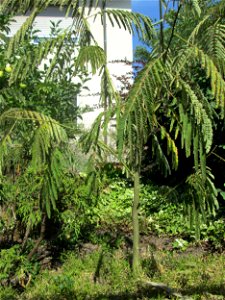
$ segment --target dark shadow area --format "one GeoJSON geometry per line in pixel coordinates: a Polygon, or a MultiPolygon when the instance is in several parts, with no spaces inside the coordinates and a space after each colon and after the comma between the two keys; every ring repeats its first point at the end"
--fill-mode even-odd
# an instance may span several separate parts
{"type": "Polygon", "coordinates": [[[161,293],[151,290],[143,288],[134,293],[127,292],[123,293],[115,294],[101,294],[95,297],[91,297],[92,300],[129,300],[146,299],[158,299],[159,296],[164,297],[161,299],[168,299],[166,293],[161,293]]]}
{"type": "MultiPolygon", "coordinates": [[[[130,291],[119,293],[113,293],[99,294],[95,296],[83,293],[76,294],[72,291],[67,290],[61,293],[62,294],[57,294],[57,298],[59,300],[63,299],[64,300],[88,299],[95,300],[123,300],[150,299],[173,299],[173,297],[167,294],[166,291],[160,290],[155,290],[152,288],[146,287],[141,287],[135,292],[128,292],[130,291]]],[[[180,291],[183,296],[202,295],[208,293],[214,295],[221,296],[225,296],[225,288],[222,284],[220,285],[211,285],[207,286],[207,284],[203,284],[196,287],[186,287],[185,290],[180,291]]],[[[35,300],[45,300],[46,298],[42,296],[38,296],[32,299],[35,300]]],[[[50,300],[55,300],[56,296],[54,294],[46,299],[50,300]]],[[[8,300],[7,297],[1,300],[8,300]]]]}
{"type": "Polygon", "coordinates": [[[96,283],[97,281],[100,277],[100,270],[103,264],[104,251],[102,250],[99,257],[96,269],[94,275],[94,282],[96,283]]]}
{"type": "MultiPolygon", "coordinates": [[[[174,299],[172,295],[167,293],[167,291],[165,290],[154,289],[154,287],[147,287],[139,286],[136,291],[132,292],[128,291],[119,293],[100,293],[96,295],[91,295],[87,293],[76,293],[72,290],[74,289],[66,288],[60,292],[62,293],[57,293],[57,299],[58,300],[74,300],[78,299],[99,300],[119,300],[154,299],[154,300],[159,299],[174,299]]],[[[179,291],[180,295],[186,296],[199,295],[209,294],[217,296],[223,296],[225,300],[225,286],[221,284],[222,285],[209,285],[202,283],[201,285],[193,287],[188,287],[188,286],[183,289],[179,291]]],[[[31,300],[56,300],[56,295],[52,294],[52,295],[47,297],[43,295],[38,295],[31,300]]],[[[10,299],[7,295],[0,300],[9,300],[18,299],[11,296],[10,299]]],[[[20,300],[25,299],[21,293],[20,300]]]]}
{"type": "MultiPolygon", "coordinates": [[[[57,294],[57,298],[59,300],[74,300],[79,299],[104,300],[128,300],[147,299],[153,299],[155,300],[159,298],[157,297],[161,297],[158,299],[170,299],[170,297],[166,294],[167,293],[162,291],[162,292],[151,290],[148,288],[142,288],[133,293],[129,292],[130,291],[119,293],[111,293],[95,295],[96,296],[86,294],[82,294],[80,293],[76,295],[75,293],[67,291],[67,293],[62,293],[61,295],[57,294]]],[[[52,294],[52,296],[47,298],[43,297],[38,297],[38,296],[32,299],[33,300],[47,300],[45,299],[51,300],[55,300],[56,296],[52,294]]]]}
{"type": "Polygon", "coordinates": [[[225,286],[224,284],[218,285],[211,285],[213,284],[208,285],[207,283],[202,283],[201,285],[197,286],[185,287],[182,291],[183,294],[191,296],[191,295],[195,294],[199,294],[201,295],[205,293],[208,293],[213,295],[224,296],[224,300],[225,298],[225,286]]]}

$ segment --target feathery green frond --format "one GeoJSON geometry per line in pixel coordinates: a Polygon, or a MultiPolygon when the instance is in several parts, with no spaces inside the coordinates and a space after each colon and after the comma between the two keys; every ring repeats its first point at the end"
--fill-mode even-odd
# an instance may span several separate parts
{"type": "Polygon", "coordinates": [[[106,99],[107,103],[107,106],[111,107],[111,105],[119,103],[121,100],[120,96],[118,92],[114,86],[111,76],[111,75],[107,66],[108,65],[104,65],[100,71],[99,73],[101,74],[102,72],[101,81],[101,90],[100,101],[103,106],[104,106],[104,102],[106,99]]]}
{"type": "Polygon", "coordinates": [[[194,47],[194,49],[193,53],[195,58],[198,58],[201,64],[201,67],[205,70],[207,78],[210,78],[211,82],[211,86],[212,92],[216,100],[218,106],[221,106],[223,109],[225,105],[224,100],[225,102],[225,82],[220,72],[219,72],[217,67],[209,55],[205,54],[203,51],[196,47],[194,47]]]}
{"type": "Polygon", "coordinates": [[[47,58],[49,54],[53,55],[52,62],[49,67],[48,73],[50,73],[54,67],[55,63],[56,63],[55,59],[54,59],[60,50],[62,48],[63,44],[70,33],[68,33],[64,32],[56,37],[57,38],[52,38],[41,41],[32,51],[27,51],[26,56],[25,55],[17,59],[13,65],[12,66],[13,70],[10,75],[9,84],[11,85],[15,82],[19,80],[22,81],[40,65],[43,59],[47,59],[47,58]]]}
{"type": "MultiPolygon", "coordinates": [[[[163,69],[161,60],[160,58],[148,63],[145,67],[139,74],[134,83],[134,84],[129,93],[128,98],[124,106],[118,108],[121,112],[121,116],[118,121],[117,127],[118,149],[119,154],[121,157],[124,146],[124,138],[129,132],[133,132],[133,134],[130,133],[128,141],[130,150],[136,142],[141,150],[141,145],[147,141],[147,137],[151,134],[151,130],[148,128],[153,128],[156,122],[153,116],[154,112],[153,105],[153,100],[157,92],[158,87],[161,83],[161,79],[160,72],[163,72],[163,69]],[[140,138],[141,144],[138,144],[140,138]]],[[[139,154],[139,160],[142,158],[139,154]]]]}
{"type": "MultiPolygon", "coordinates": [[[[188,64],[189,66],[191,61],[195,66],[197,61],[206,73],[206,77],[210,79],[211,83],[211,89],[214,96],[216,100],[218,106],[220,106],[223,110],[225,103],[224,105],[225,97],[225,82],[223,78],[223,73],[220,72],[212,57],[211,57],[196,45],[186,45],[180,52],[177,56],[173,63],[175,69],[176,77],[180,76],[180,75],[184,69],[188,64]]],[[[221,59],[223,57],[221,54],[221,59]]],[[[179,87],[179,83],[177,82],[177,83],[179,87]]]]}
{"type": "Polygon", "coordinates": [[[193,44],[197,41],[198,41],[199,34],[203,33],[202,32],[202,28],[203,30],[206,28],[204,28],[206,24],[210,17],[210,15],[205,15],[207,16],[204,16],[202,20],[198,22],[198,23],[188,38],[188,42],[189,42],[193,44]]]}
{"type": "Polygon", "coordinates": [[[218,208],[217,191],[213,183],[214,177],[211,172],[209,168],[207,168],[206,176],[206,180],[203,180],[203,174],[199,171],[189,176],[186,181],[188,189],[188,198],[189,200],[184,203],[189,213],[189,219],[194,226],[195,224],[196,236],[198,240],[200,237],[200,223],[206,221],[206,214],[211,215],[215,215],[215,213],[218,208]]]}
{"type": "Polygon", "coordinates": [[[97,143],[101,132],[101,128],[104,116],[104,112],[101,112],[96,119],[92,125],[92,126],[89,132],[86,133],[81,136],[80,141],[81,145],[82,145],[85,152],[86,153],[88,153],[93,145],[95,146],[97,143]]]}
{"type": "MultiPolygon", "coordinates": [[[[127,30],[131,33],[137,33],[138,37],[144,41],[146,40],[147,41],[151,40],[154,34],[154,28],[150,18],[142,14],[138,13],[131,12],[123,10],[107,9],[108,10],[104,10],[104,12],[107,16],[112,26],[116,25],[120,28],[124,28],[122,29],[127,30]]],[[[103,11],[101,14],[103,15],[103,11]]]]}
{"type": "Polygon", "coordinates": [[[40,125],[38,129],[36,131],[34,136],[34,140],[32,146],[32,159],[31,163],[33,164],[34,168],[39,168],[43,167],[43,165],[47,163],[48,155],[49,157],[51,150],[57,146],[59,146],[60,142],[65,142],[66,140],[66,135],[64,131],[60,125],[56,123],[53,124],[49,123],[45,123],[41,125],[40,125]]]}
{"type": "Polygon", "coordinates": [[[214,62],[220,72],[224,75],[225,73],[225,66],[224,62],[225,52],[225,25],[218,22],[215,22],[215,23],[208,27],[205,34],[202,42],[204,51],[214,62]]]}
{"type": "MultiPolygon", "coordinates": [[[[58,6],[62,8],[66,6],[70,8],[71,6],[73,7],[79,4],[79,0],[2,0],[0,12],[3,13],[7,13],[24,14],[30,10],[36,8],[40,10],[42,10],[48,7],[49,6],[58,6]]],[[[82,3],[86,2],[88,2],[83,0],[82,3]]]]}
{"type": "Polygon", "coordinates": [[[42,174],[43,179],[39,185],[41,184],[41,193],[40,202],[41,208],[45,210],[50,219],[52,209],[56,209],[56,202],[58,198],[58,192],[62,184],[63,172],[65,165],[65,154],[60,151],[60,145],[67,141],[67,137],[65,132],[58,122],[49,117],[37,112],[14,108],[3,113],[0,117],[0,123],[1,127],[6,129],[4,130],[0,142],[1,155],[0,156],[0,167],[2,167],[3,160],[8,155],[8,149],[11,145],[14,138],[13,131],[15,124],[19,122],[33,122],[33,126],[34,130],[31,131],[31,137],[33,136],[31,147],[31,153],[32,157],[29,166],[34,174],[42,174]]]}
{"type": "Polygon", "coordinates": [[[101,47],[97,46],[86,46],[80,48],[78,56],[77,56],[75,65],[77,70],[78,69],[81,68],[81,69],[85,68],[88,69],[86,70],[91,69],[92,74],[96,74],[96,73],[106,62],[106,57],[104,51],[101,47]]]}
{"type": "Polygon", "coordinates": [[[195,13],[196,13],[199,18],[201,14],[201,9],[200,5],[199,1],[200,2],[199,0],[190,0],[190,4],[191,4],[193,8],[195,13]]]}
{"type": "Polygon", "coordinates": [[[12,124],[6,132],[1,139],[0,144],[5,145],[5,140],[8,141],[12,132],[12,126],[14,126],[15,122],[22,121],[30,121],[37,122],[38,126],[34,136],[34,141],[32,147],[32,156],[33,166],[39,169],[41,165],[46,164],[46,158],[49,154],[50,149],[54,148],[54,144],[58,145],[62,142],[66,142],[67,138],[66,134],[62,127],[55,121],[49,117],[46,116],[40,113],[26,110],[18,109],[11,109],[3,113],[0,117],[0,123],[4,129],[4,124],[12,124]]]}
{"type": "Polygon", "coordinates": [[[157,162],[159,165],[160,169],[164,175],[165,176],[171,174],[171,170],[170,165],[166,156],[163,151],[162,147],[161,146],[160,140],[158,139],[157,135],[154,134],[152,137],[151,141],[152,143],[152,158],[155,158],[157,162]]]}
{"type": "Polygon", "coordinates": [[[172,165],[174,170],[176,170],[178,167],[178,149],[174,141],[171,137],[169,133],[167,132],[165,127],[163,126],[160,127],[161,135],[161,140],[165,140],[164,139],[167,141],[167,152],[168,156],[171,152],[172,156],[172,165]]]}
{"type": "Polygon", "coordinates": [[[56,209],[57,206],[56,203],[58,199],[58,193],[62,185],[62,178],[64,174],[63,173],[66,164],[65,159],[65,155],[57,148],[52,151],[52,152],[48,159],[49,161],[46,166],[44,170],[43,179],[44,177],[41,193],[41,202],[40,204],[46,212],[49,219],[51,216],[51,211],[56,209]]]}
{"type": "MultiPolygon", "coordinates": [[[[193,121],[194,119],[195,124],[193,127],[201,128],[200,130],[202,134],[203,140],[205,145],[205,149],[207,153],[210,151],[212,143],[213,137],[213,133],[212,122],[210,118],[208,116],[202,103],[198,98],[192,89],[190,85],[185,82],[181,80],[180,81],[181,85],[186,95],[189,106],[190,110],[188,113],[193,116],[193,121]]],[[[188,118],[187,114],[184,113],[180,111],[180,117],[183,122],[183,131],[182,136],[183,134],[184,139],[186,139],[186,134],[187,134],[191,131],[187,128],[190,126],[189,120],[185,121],[185,118],[188,118]]],[[[190,147],[190,143],[188,142],[188,143],[190,147]]],[[[189,152],[188,148],[187,151],[189,152]]]]}
{"type": "Polygon", "coordinates": [[[11,145],[12,143],[10,135],[11,135],[14,125],[12,125],[8,130],[4,137],[0,139],[0,175],[2,175],[2,171],[4,164],[5,157],[6,157],[8,153],[8,149],[11,145]]]}

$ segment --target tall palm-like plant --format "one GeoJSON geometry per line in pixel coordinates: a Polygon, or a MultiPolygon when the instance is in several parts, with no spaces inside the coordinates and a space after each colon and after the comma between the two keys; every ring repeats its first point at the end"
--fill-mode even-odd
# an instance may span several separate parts
{"type": "MultiPolygon", "coordinates": [[[[208,212],[213,214],[218,205],[216,197],[217,193],[212,181],[213,178],[206,166],[206,157],[211,148],[213,139],[213,118],[215,114],[215,107],[224,112],[225,83],[224,78],[225,39],[224,20],[221,16],[221,12],[224,8],[224,2],[220,2],[215,5],[202,8],[198,1],[185,2],[180,0],[179,14],[185,15],[187,9],[191,10],[192,16],[196,19],[191,31],[182,36],[182,32],[178,35],[176,28],[176,19],[180,16],[175,13],[171,35],[163,53],[157,42],[153,44],[153,49],[145,66],[138,75],[125,102],[117,100],[117,106],[108,111],[109,116],[116,116],[117,126],[116,150],[112,151],[121,162],[125,164],[134,181],[133,220],[133,270],[138,274],[140,270],[138,214],[139,202],[139,185],[143,154],[146,143],[150,146],[151,159],[155,158],[156,161],[166,174],[170,171],[171,166],[175,169],[177,168],[179,155],[176,141],[180,140],[182,146],[185,150],[187,157],[193,154],[195,174],[188,179],[188,183],[196,190],[195,198],[190,199],[189,208],[197,223],[200,213],[208,212]],[[208,101],[205,93],[194,73],[200,68],[209,82],[209,88],[213,98],[212,102],[208,101]],[[179,41],[172,50],[174,35],[179,41]],[[167,154],[164,151],[162,140],[166,140],[167,154]]],[[[99,133],[104,124],[103,115],[100,115],[93,127],[90,135],[84,139],[89,148],[94,145],[90,142],[96,143],[98,152],[102,145],[98,141],[99,133]]]]}

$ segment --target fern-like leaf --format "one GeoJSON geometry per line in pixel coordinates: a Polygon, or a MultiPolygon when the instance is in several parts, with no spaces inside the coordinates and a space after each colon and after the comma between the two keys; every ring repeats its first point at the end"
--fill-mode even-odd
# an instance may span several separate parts
{"type": "Polygon", "coordinates": [[[96,74],[96,73],[106,62],[106,57],[104,51],[101,47],[97,46],[84,46],[86,47],[81,47],[81,48],[77,57],[76,62],[76,66],[77,70],[79,68],[83,69],[84,68],[88,69],[91,68],[91,70],[92,74],[96,74]]]}

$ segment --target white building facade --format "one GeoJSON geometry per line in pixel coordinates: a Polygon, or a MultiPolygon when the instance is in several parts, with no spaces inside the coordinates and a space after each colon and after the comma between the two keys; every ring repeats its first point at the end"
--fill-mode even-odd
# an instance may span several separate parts
{"type": "MultiPolygon", "coordinates": [[[[92,10],[90,15],[87,15],[87,20],[94,38],[97,41],[98,45],[104,49],[106,53],[108,64],[108,68],[114,82],[115,88],[120,89],[120,82],[114,78],[124,75],[132,71],[132,67],[126,63],[126,61],[131,62],[133,58],[132,39],[132,34],[118,26],[115,21],[115,26],[112,25],[108,18],[106,18],[106,22],[105,30],[99,15],[96,19],[96,14],[101,8],[97,8],[92,10]]],[[[99,100],[100,102],[101,78],[97,75],[93,75],[86,85],[89,90],[84,89],[78,97],[77,102],[80,107],[84,107],[87,106],[93,111],[82,114],[83,120],[82,121],[86,128],[90,127],[96,117],[102,109],[99,100]]],[[[58,7],[50,7],[35,18],[35,29],[39,30],[37,35],[40,37],[50,37],[51,20],[55,23],[60,22],[60,28],[66,29],[72,25],[73,21],[72,17],[65,17],[65,11],[61,11],[58,7]]],[[[119,9],[131,11],[131,0],[107,0],[106,9],[119,9]]],[[[14,35],[20,26],[23,24],[27,17],[25,16],[18,16],[13,19],[17,20],[11,24],[11,31],[10,35],[14,35]]]]}

